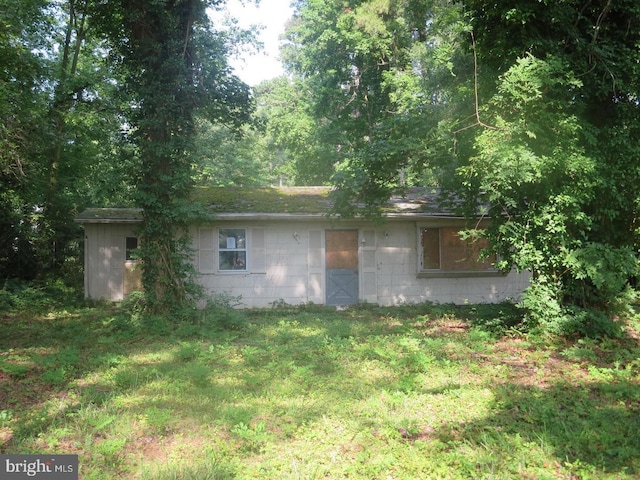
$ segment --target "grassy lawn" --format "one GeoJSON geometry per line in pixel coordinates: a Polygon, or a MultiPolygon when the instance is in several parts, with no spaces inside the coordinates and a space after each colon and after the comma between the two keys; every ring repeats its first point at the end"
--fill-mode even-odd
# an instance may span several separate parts
{"type": "Polygon", "coordinates": [[[421,306],[393,308],[359,307],[341,311],[313,306],[236,312],[219,310],[190,323],[161,318],[143,318],[119,308],[104,305],[33,312],[27,306],[18,313],[0,313],[0,453],[78,453],[81,479],[290,479],[333,478],[378,479],[452,478],[611,479],[640,478],[640,348],[634,325],[627,326],[627,336],[615,340],[539,341],[510,332],[499,336],[480,326],[512,313],[508,306],[421,306]]]}

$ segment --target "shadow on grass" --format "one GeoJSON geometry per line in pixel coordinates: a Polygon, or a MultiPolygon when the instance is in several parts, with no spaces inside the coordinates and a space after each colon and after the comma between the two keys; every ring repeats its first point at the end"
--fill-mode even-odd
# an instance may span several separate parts
{"type": "Polygon", "coordinates": [[[640,437],[637,433],[640,429],[640,386],[630,383],[593,383],[578,387],[566,384],[558,384],[546,388],[509,383],[493,387],[495,398],[491,410],[493,414],[486,418],[464,424],[444,424],[437,433],[440,440],[444,442],[474,446],[475,457],[471,453],[467,461],[474,462],[479,470],[485,469],[489,463],[496,465],[512,462],[514,458],[500,458],[495,455],[508,455],[529,445],[551,452],[559,464],[582,475],[595,475],[599,472],[633,475],[640,473],[640,437]]]}
{"type": "MultiPolygon", "coordinates": [[[[88,432],[96,438],[117,435],[112,429],[122,416],[140,430],[129,433],[128,446],[120,445],[122,455],[140,455],[146,441],[159,444],[161,439],[211,428],[217,437],[204,436],[219,449],[217,458],[194,458],[190,465],[174,464],[148,478],[233,478],[237,464],[218,460],[227,452],[230,459],[238,449],[251,456],[271,441],[285,442],[302,427],[330,414],[344,415],[340,402],[354,402],[382,391],[404,390],[431,397],[465,392],[465,380],[450,376],[440,385],[425,389],[419,384],[430,369],[459,362],[488,363],[486,354],[463,358],[465,341],[469,341],[468,329],[453,329],[442,340],[416,334],[415,319],[425,322],[448,316],[470,322],[486,313],[471,306],[464,316],[448,307],[417,306],[398,309],[359,307],[342,313],[328,308],[292,308],[232,313],[234,329],[226,330],[207,323],[171,325],[166,319],[133,320],[116,311],[101,315],[32,320],[17,324],[1,350],[22,349],[34,366],[26,375],[3,382],[0,409],[27,411],[14,431],[16,442],[36,438],[38,434],[77,416],[79,410],[96,407],[105,409],[88,432]],[[64,400],[71,392],[78,397],[61,409],[43,409],[45,400],[60,397],[64,400]],[[41,374],[61,368],[58,383],[45,382],[41,374]],[[411,337],[404,342],[386,342],[385,336],[411,337]],[[17,389],[24,393],[10,404],[9,397],[17,389]],[[204,471],[217,472],[215,477],[202,476],[204,471]]],[[[440,441],[454,446],[469,445],[477,447],[467,454],[469,462],[501,462],[491,450],[492,443],[501,446],[500,455],[523,447],[515,443],[530,442],[550,451],[559,463],[582,464],[583,468],[633,474],[639,471],[640,386],[617,378],[609,382],[581,383],[579,387],[561,382],[544,387],[507,381],[486,387],[494,393],[489,416],[463,424],[445,424],[435,432],[440,441]]],[[[573,353],[580,362],[589,357],[581,350],[573,353]]],[[[107,471],[109,467],[98,462],[92,468],[107,471]]]]}

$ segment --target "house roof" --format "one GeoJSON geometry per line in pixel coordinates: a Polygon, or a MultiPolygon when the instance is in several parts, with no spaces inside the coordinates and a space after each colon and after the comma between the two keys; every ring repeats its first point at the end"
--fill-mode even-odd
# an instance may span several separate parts
{"type": "MultiPolygon", "coordinates": [[[[192,196],[193,202],[203,206],[217,218],[232,219],[300,219],[322,218],[327,216],[332,206],[330,197],[331,187],[202,187],[196,189],[192,196]]],[[[408,188],[400,194],[392,195],[382,213],[388,218],[431,217],[451,218],[462,216],[455,212],[455,206],[448,206],[440,199],[440,190],[436,188],[408,188]]],[[[81,223],[137,223],[143,220],[142,210],[129,208],[91,208],[82,212],[75,220],[81,223]]]]}
{"type": "Polygon", "coordinates": [[[143,220],[143,213],[142,209],[136,208],[88,208],[75,217],[75,221],[79,223],[141,223],[143,220]]]}

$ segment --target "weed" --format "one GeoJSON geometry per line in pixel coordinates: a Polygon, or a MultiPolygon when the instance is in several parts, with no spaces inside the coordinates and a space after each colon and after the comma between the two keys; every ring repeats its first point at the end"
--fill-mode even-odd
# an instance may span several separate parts
{"type": "Polygon", "coordinates": [[[12,376],[20,378],[20,377],[24,377],[30,372],[31,368],[29,365],[25,364],[9,362],[2,360],[0,363],[0,370],[5,373],[12,376]]]}
{"type": "Polygon", "coordinates": [[[67,371],[64,365],[56,368],[47,370],[42,374],[42,380],[53,385],[60,386],[64,384],[67,379],[67,371]]]}
{"type": "Polygon", "coordinates": [[[264,421],[249,425],[241,422],[235,425],[230,431],[242,440],[244,448],[251,452],[260,452],[270,437],[269,433],[268,433],[264,421]]]}
{"type": "Polygon", "coordinates": [[[145,409],[141,419],[145,425],[147,425],[154,433],[162,435],[168,433],[171,425],[175,420],[175,415],[173,411],[169,409],[152,406],[145,409]]]}
{"type": "Polygon", "coordinates": [[[175,352],[175,357],[177,361],[184,362],[190,361],[196,359],[202,353],[200,345],[190,342],[180,342],[180,348],[175,352]]]}
{"type": "Polygon", "coordinates": [[[116,461],[116,460],[123,450],[126,443],[126,439],[122,438],[110,438],[101,441],[94,445],[93,448],[96,453],[105,457],[105,460],[109,463],[116,461]]]}

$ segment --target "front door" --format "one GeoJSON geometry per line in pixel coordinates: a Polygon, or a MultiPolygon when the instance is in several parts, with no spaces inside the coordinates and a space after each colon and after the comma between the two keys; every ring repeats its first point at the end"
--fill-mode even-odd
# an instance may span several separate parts
{"type": "Polygon", "coordinates": [[[359,298],[358,271],[358,230],[326,230],[325,235],[326,267],[326,305],[344,305],[357,303],[359,298]]]}

